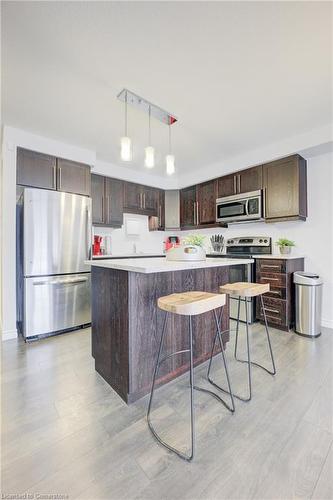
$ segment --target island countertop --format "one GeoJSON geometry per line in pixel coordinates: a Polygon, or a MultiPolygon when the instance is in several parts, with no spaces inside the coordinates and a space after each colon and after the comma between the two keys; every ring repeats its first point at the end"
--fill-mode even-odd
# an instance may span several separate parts
{"type": "Polygon", "coordinates": [[[138,259],[134,258],[121,259],[89,260],[85,262],[88,265],[131,272],[148,274],[165,272],[184,271],[193,269],[203,269],[239,265],[243,265],[253,263],[254,259],[238,259],[234,258],[230,259],[226,258],[208,258],[203,261],[169,261],[164,258],[142,258],[138,259]]]}

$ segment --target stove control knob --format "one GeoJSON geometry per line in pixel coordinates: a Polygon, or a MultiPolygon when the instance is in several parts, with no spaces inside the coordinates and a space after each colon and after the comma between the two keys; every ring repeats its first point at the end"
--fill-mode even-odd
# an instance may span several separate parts
{"type": "Polygon", "coordinates": [[[267,243],[269,241],[266,239],[265,238],[264,243],[267,243]]]}
{"type": "Polygon", "coordinates": [[[234,242],[234,240],[229,240],[228,243],[233,244],[234,242]]]}
{"type": "Polygon", "coordinates": [[[261,239],[259,239],[259,243],[262,243],[264,241],[261,239]]]}

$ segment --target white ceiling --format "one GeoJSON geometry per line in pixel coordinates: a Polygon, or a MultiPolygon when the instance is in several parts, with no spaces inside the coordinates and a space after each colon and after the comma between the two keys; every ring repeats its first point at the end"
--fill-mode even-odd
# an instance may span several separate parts
{"type": "MultiPolygon", "coordinates": [[[[123,107],[115,96],[124,86],[175,114],[180,120],[173,128],[173,146],[178,171],[184,174],[271,143],[324,126],[332,120],[332,2],[17,2],[2,2],[2,65],[3,123],[66,142],[95,150],[98,158],[119,165],[119,139],[123,132],[123,107]]],[[[129,132],[134,144],[134,158],[131,167],[143,170],[143,150],[147,143],[147,117],[136,110],[129,110],[129,132]]],[[[166,125],[153,121],[152,138],[158,152],[158,164],[153,174],[164,174],[163,156],[167,149],[168,131],[166,125]]]]}

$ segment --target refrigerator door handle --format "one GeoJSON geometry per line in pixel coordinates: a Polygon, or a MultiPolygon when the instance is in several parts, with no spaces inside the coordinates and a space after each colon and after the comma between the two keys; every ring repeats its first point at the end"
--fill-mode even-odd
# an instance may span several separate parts
{"type": "Polygon", "coordinates": [[[46,281],[48,280],[42,281],[37,281],[33,282],[33,286],[48,285],[66,285],[79,283],[88,281],[88,279],[87,277],[83,277],[85,278],[73,279],[58,280],[50,281],[46,281]]]}
{"type": "Polygon", "coordinates": [[[86,213],[86,241],[87,255],[87,259],[90,260],[91,258],[91,246],[92,238],[91,229],[90,218],[89,209],[87,206],[86,213]]]}

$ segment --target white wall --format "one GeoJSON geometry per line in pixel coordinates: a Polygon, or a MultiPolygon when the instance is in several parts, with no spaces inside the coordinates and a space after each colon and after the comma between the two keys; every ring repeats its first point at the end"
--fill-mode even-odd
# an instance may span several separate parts
{"type": "MultiPolygon", "coordinates": [[[[323,326],[333,328],[333,153],[327,154],[308,159],[307,167],[308,179],[308,211],[309,215],[306,222],[298,221],[274,223],[273,224],[259,223],[233,225],[226,229],[218,229],[200,230],[201,234],[206,234],[208,243],[210,234],[222,234],[227,238],[234,236],[246,236],[267,235],[272,237],[274,242],[281,237],[286,237],[295,241],[297,247],[293,249],[293,254],[305,255],[305,269],[319,274],[324,280],[322,322],[323,326]]],[[[190,232],[183,232],[179,235],[184,236],[190,232]]],[[[278,253],[278,249],[275,245],[274,253],[278,253]]]]}
{"type": "Polygon", "coordinates": [[[124,223],[122,227],[117,229],[98,227],[94,227],[93,230],[94,234],[102,236],[111,236],[112,242],[112,254],[133,254],[134,244],[137,252],[157,254],[163,253],[163,242],[166,236],[166,233],[161,231],[149,231],[148,224],[148,217],[141,215],[124,214],[124,223]],[[137,221],[139,226],[139,235],[128,235],[126,229],[126,224],[129,219],[137,221]]]}

